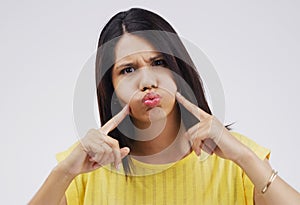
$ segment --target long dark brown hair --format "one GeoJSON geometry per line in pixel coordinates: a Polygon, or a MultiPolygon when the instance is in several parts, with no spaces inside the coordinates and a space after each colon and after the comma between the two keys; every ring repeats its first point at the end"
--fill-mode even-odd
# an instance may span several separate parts
{"type": "MultiPolygon", "coordinates": [[[[98,43],[96,62],[96,74],[97,96],[99,112],[102,125],[112,118],[111,104],[112,104],[114,89],[112,82],[112,68],[115,61],[114,48],[119,39],[125,32],[140,36],[149,42],[159,51],[164,50],[163,56],[168,68],[174,72],[184,80],[190,89],[187,89],[186,86],[182,86],[176,78],[177,86],[181,94],[191,101],[195,99],[197,105],[207,113],[212,114],[205,97],[202,81],[192,60],[182,42],[175,31],[169,23],[157,14],[147,10],[139,8],[132,8],[126,11],[120,12],[113,16],[105,26],[101,32],[98,43]],[[163,31],[158,33],[154,31],[163,31]],[[173,37],[169,37],[171,33],[173,37]]],[[[118,140],[121,148],[126,146],[131,148],[131,140],[117,128],[109,133],[110,136],[118,140]]],[[[181,117],[187,128],[198,122],[189,112],[181,112],[181,117]]],[[[131,171],[130,166],[130,159],[126,157],[122,161],[125,172],[127,174],[131,171]]],[[[181,111],[185,110],[183,107],[177,104],[180,108],[181,111]]]]}

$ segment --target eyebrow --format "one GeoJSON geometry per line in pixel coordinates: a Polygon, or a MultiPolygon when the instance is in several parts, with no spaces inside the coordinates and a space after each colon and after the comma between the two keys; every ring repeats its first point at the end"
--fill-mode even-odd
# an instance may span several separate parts
{"type": "Polygon", "coordinates": [[[155,56],[150,58],[150,61],[152,61],[158,58],[160,58],[164,56],[161,54],[159,54],[155,56]]]}
{"type": "Polygon", "coordinates": [[[133,63],[125,63],[123,64],[119,65],[116,67],[116,71],[117,70],[123,67],[133,66],[133,63]]]}
{"type": "MultiPolygon", "coordinates": [[[[116,67],[116,71],[117,70],[123,67],[133,66],[135,64],[131,63],[123,63],[125,64],[121,64],[116,67]]],[[[159,55],[155,55],[154,57],[149,58],[149,62],[150,62],[158,58],[160,58],[164,56],[161,54],[157,54],[159,55]]]]}

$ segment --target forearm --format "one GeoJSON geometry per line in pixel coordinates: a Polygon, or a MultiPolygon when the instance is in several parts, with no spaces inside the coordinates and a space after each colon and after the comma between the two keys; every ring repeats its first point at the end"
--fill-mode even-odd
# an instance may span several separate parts
{"type": "Polygon", "coordinates": [[[269,164],[265,162],[260,159],[251,151],[247,150],[245,155],[241,159],[236,162],[245,172],[252,182],[254,184],[255,188],[264,200],[266,205],[280,205],[284,204],[289,205],[296,205],[300,204],[300,194],[285,182],[278,176],[275,179],[268,188],[266,192],[262,195],[261,191],[266,185],[272,173],[272,169],[269,164]]]}
{"type": "Polygon", "coordinates": [[[70,184],[74,177],[73,175],[69,174],[63,166],[62,164],[58,164],[51,172],[42,186],[29,203],[29,205],[45,205],[43,204],[55,205],[59,204],[63,197],[66,190],[70,184]]]}

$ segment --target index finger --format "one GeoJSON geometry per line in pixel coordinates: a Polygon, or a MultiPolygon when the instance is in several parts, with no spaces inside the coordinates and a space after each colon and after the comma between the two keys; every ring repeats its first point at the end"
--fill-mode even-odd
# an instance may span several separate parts
{"type": "Polygon", "coordinates": [[[107,134],[119,125],[120,123],[126,116],[129,112],[129,105],[125,105],[124,107],[118,114],[113,117],[99,129],[106,134],[107,134]]]}
{"type": "Polygon", "coordinates": [[[206,118],[210,115],[194,104],[192,103],[183,96],[178,92],[176,92],[176,98],[179,103],[180,103],[191,113],[199,120],[202,120],[206,118]]]}

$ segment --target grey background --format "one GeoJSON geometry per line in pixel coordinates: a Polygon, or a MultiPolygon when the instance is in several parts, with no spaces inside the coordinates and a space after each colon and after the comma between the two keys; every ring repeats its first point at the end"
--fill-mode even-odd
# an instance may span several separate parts
{"type": "Polygon", "coordinates": [[[183,37],[194,43],[206,53],[214,65],[224,87],[226,100],[226,123],[235,122],[235,130],[249,137],[258,143],[272,150],[271,159],[272,166],[279,171],[279,175],[299,191],[300,187],[300,170],[299,159],[300,149],[299,118],[300,112],[299,81],[300,7],[299,1],[284,0],[278,1],[263,0],[241,1],[181,1],[177,3],[173,1],[108,1],[104,3],[97,1],[34,1],[1,1],[0,12],[0,48],[1,62],[0,88],[1,98],[0,104],[1,148],[1,203],[6,204],[24,204],[34,195],[56,163],[54,155],[70,146],[77,139],[73,123],[72,102],[75,83],[83,65],[96,48],[99,32],[110,17],[118,11],[137,6],[150,9],[165,17],[183,37]]]}

